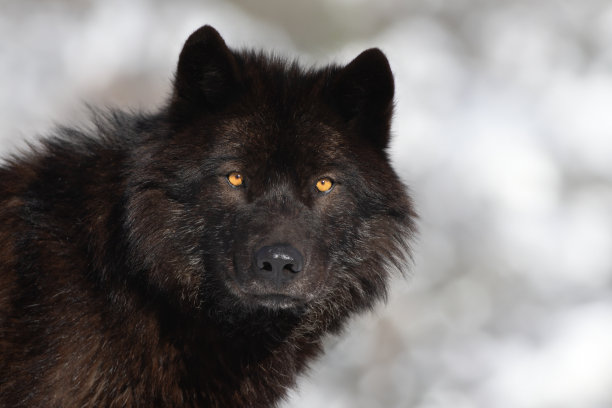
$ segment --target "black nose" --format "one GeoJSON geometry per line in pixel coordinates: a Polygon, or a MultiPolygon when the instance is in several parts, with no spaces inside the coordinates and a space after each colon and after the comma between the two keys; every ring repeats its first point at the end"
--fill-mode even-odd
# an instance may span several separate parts
{"type": "Polygon", "coordinates": [[[257,273],[262,279],[271,280],[280,283],[285,283],[293,279],[302,271],[304,264],[303,256],[294,246],[278,244],[280,245],[265,246],[256,251],[254,255],[254,265],[257,273]]]}

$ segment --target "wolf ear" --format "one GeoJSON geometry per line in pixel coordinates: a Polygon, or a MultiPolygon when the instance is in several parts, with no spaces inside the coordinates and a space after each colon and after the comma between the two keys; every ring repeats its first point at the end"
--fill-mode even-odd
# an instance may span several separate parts
{"type": "Polygon", "coordinates": [[[220,35],[213,27],[206,25],[193,32],[186,41],[180,54],[174,84],[174,102],[188,102],[213,108],[223,104],[231,95],[237,84],[238,78],[238,70],[235,58],[220,35]]]}
{"type": "Polygon", "coordinates": [[[393,110],[394,84],[393,75],[388,60],[381,50],[377,48],[372,48],[363,52],[337,73],[331,84],[330,95],[334,104],[346,121],[356,125],[365,137],[371,141],[376,147],[383,149],[387,146],[389,139],[390,122],[393,110]]]}

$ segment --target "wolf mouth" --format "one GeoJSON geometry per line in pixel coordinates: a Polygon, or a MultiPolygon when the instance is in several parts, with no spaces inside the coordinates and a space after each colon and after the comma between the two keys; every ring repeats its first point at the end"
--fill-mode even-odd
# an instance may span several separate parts
{"type": "Polygon", "coordinates": [[[306,305],[306,300],[302,298],[298,298],[282,294],[273,294],[266,294],[262,295],[258,294],[247,294],[248,297],[254,302],[262,306],[273,309],[291,309],[306,305]]]}
{"type": "Polygon", "coordinates": [[[268,288],[264,289],[258,285],[251,285],[242,283],[235,277],[229,277],[226,282],[226,287],[240,300],[245,303],[255,306],[261,306],[272,309],[284,309],[297,308],[304,306],[308,303],[308,296],[299,296],[288,294],[279,289],[268,288]]]}

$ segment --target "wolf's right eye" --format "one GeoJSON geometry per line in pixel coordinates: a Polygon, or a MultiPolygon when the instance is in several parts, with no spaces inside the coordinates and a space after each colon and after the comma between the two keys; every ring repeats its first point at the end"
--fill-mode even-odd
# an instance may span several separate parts
{"type": "Polygon", "coordinates": [[[231,186],[238,187],[243,184],[243,177],[240,173],[236,172],[230,172],[232,173],[228,174],[227,179],[231,186]]]}

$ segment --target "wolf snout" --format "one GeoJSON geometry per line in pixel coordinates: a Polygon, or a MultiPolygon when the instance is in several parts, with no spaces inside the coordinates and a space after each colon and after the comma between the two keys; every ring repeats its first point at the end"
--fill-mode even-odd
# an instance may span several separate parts
{"type": "Polygon", "coordinates": [[[290,245],[284,244],[275,244],[277,245],[265,246],[254,252],[254,267],[256,276],[260,279],[266,281],[272,281],[277,284],[284,284],[289,282],[296,278],[302,271],[304,266],[304,258],[300,251],[290,245]]]}

